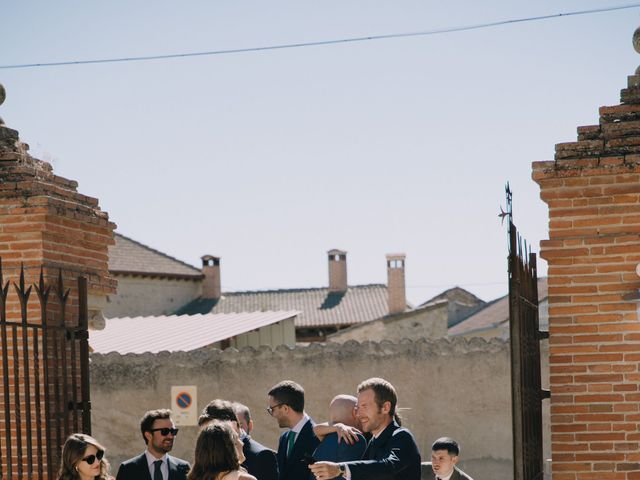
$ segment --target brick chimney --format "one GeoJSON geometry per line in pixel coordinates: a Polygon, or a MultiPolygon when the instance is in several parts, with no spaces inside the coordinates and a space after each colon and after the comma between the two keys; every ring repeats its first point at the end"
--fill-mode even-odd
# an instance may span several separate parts
{"type": "Polygon", "coordinates": [[[398,254],[386,254],[387,262],[388,284],[387,286],[388,292],[388,298],[389,314],[401,313],[405,311],[406,307],[405,280],[405,254],[400,253],[398,254]]]}
{"type": "Polygon", "coordinates": [[[347,291],[347,278],[346,251],[336,250],[338,249],[333,249],[328,252],[329,276],[329,292],[344,293],[347,291]]]}
{"type": "Polygon", "coordinates": [[[202,257],[202,272],[204,276],[202,287],[202,298],[207,299],[219,299],[221,296],[221,286],[220,263],[220,257],[216,257],[211,255],[205,255],[202,257]]]}

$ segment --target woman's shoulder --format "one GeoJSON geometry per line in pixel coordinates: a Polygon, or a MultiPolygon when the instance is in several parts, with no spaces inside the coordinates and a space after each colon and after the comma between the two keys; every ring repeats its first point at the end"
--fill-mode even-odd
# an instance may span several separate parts
{"type": "Polygon", "coordinates": [[[222,480],[258,480],[253,476],[244,471],[240,470],[236,470],[228,473],[219,479],[222,480]]]}

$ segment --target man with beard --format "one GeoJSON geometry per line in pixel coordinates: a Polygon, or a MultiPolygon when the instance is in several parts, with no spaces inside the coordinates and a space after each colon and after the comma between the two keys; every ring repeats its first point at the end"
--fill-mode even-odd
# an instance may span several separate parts
{"type": "Polygon", "coordinates": [[[277,422],[279,427],[288,429],[280,437],[277,455],[279,480],[305,480],[308,476],[308,460],[319,443],[319,440],[314,433],[313,428],[315,424],[304,410],[305,398],[303,387],[296,382],[285,380],[275,385],[268,393],[268,404],[267,411],[277,422]]]}
{"type": "Polygon", "coordinates": [[[371,378],[358,385],[357,416],[364,432],[370,432],[372,436],[362,460],[337,463],[321,461],[309,466],[316,479],[321,480],[331,479],[341,476],[348,480],[364,480],[368,479],[385,480],[421,480],[421,460],[418,448],[411,432],[401,426],[394,420],[397,404],[397,395],[393,386],[386,380],[379,378],[371,378]]]}
{"type": "Polygon", "coordinates": [[[122,463],[118,471],[117,480],[186,480],[190,467],[189,462],[167,455],[172,448],[175,437],[178,431],[171,419],[171,411],[167,409],[147,411],[142,418],[140,424],[141,433],[146,445],[146,450],[140,455],[122,463]]]}

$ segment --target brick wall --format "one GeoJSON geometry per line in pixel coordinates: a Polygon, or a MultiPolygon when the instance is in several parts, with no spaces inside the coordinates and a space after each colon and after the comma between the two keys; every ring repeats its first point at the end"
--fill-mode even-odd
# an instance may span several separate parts
{"type": "Polygon", "coordinates": [[[621,105],[600,108],[599,125],[578,127],[578,141],[556,145],[555,161],[533,163],[533,179],[540,185],[542,198],[549,206],[549,239],[541,242],[541,255],[548,263],[549,303],[551,419],[553,480],[596,479],[640,479],[640,392],[639,388],[640,328],[638,321],[638,292],[640,280],[636,272],[640,254],[640,77],[631,76],[628,88],[621,91],[621,105]]]}
{"type": "MultiPolygon", "coordinates": [[[[77,276],[87,276],[91,298],[101,298],[115,291],[115,281],[109,277],[107,246],[113,242],[114,224],[109,221],[107,214],[99,209],[97,200],[78,193],[76,182],[55,175],[49,164],[33,158],[28,153],[28,146],[19,141],[18,132],[0,124],[0,256],[4,281],[18,282],[20,267],[24,264],[26,284],[36,283],[42,266],[45,282],[55,285],[60,271],[66,288],[70,288],[66,319],[74,320],[78,314],[77,276]]],[[[9,377],[2,381],[0,399],[0,447],[2,474],[0,478],[47,478],[38,474],[37,465],[48,463],[41,457],[47,449],[46,441],[37,436],[38,424],[55,424],[55,419],[45,417],[43,401],[37,403],[34,396],[36,389],[44,391],[42,337],[37,343],[40,358],[34,353],[34,334],[31,328],[27,334],[28,346],[26,361],[23,348],[18,347],[19,355],[14,357],[14,336],[9,333],[4,335],[8,345],[0,362],[6,361],[12,375],[18,372],[18,382],[9,377]],[[31,404],[31,431],[27,431],[26,403],[31,404]],[[9,424],[12,455],[7,456],[7,424],[9,424]],[[34,469],[33,476],[28,476],[30,467],[34,469]],[[40,419],[37,413],[36,402],[40,410],[40,419]],[[9,392],[8,403],[4,395],[9,392]],[[3,361],[5,352],[10,355],[3,361]],[[29,453],[34,456],[29,463],[29,453]],[[9,461],[12,471],[9,476],[9,461]]],[[[21,318],[18,297],[12,285],[6,303],[7,322],[20,322],[21,318]]],[[[40,306],[34,289],[28,304],[28,323],[41,324],[40,306]]],[[[59,305],[51,292],[47,318],[60,319],[59,305]]],[[[22,339],[22,328],[17,328],[17,339],[22,339]]],[[[53,450],[51,458],[59,458],[59,452],[53,450]]],[[[50,386],[55,384],[56,378],[49,378],[50,386]]]]}

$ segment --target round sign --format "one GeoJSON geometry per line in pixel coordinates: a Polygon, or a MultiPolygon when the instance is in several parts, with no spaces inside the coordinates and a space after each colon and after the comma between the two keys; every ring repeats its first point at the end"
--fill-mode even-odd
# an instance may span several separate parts
{"type": "Polygon", "coordinates": [[[182,409],[186,409],[190,407],[192,403],[192,399],[191,395],[187,392],[180,392],[176,397],[176,403],[178,407],[182,409]]]}

